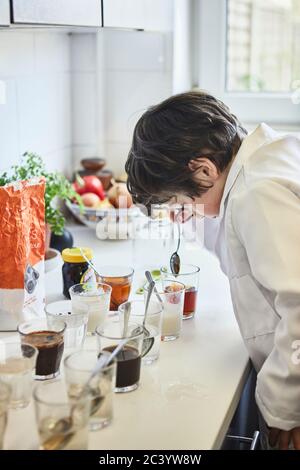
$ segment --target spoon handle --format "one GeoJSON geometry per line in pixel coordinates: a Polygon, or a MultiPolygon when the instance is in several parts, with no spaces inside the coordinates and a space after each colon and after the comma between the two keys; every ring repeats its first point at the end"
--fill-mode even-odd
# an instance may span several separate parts
{"type": "Polygon", "coordinates": [[[178,252],[180,247],[181,237],[181,229],[180,224],[181,223],[177,222],[178,234],[178,243],[177,245],[176,252],[178,252]]]}
{"type": "Polygon", "coordinates": [[[90,267],[92,268],[95,273],[98,277],[101,277],[99,273],[96,269],[93,263],[87,258],[82,249],[83,248],[79,248],[80,250],[80,252],[82,256],[90,267]]]}
{"type": "Polygon", "coordinates": [[[153,280],[150,272],[146,270],[145,274],[147,279],[149,280],[149,274],[151,280],[149,283],[148,293],[147,295],[145,307],[145,312],[143,322],[143,328],[145,328],[146,321],[149,305],[152,293],[155,286],[155,284],[154,280],[153,280]]]}
{"type": "Polygon", "coordinates": [[[147,280],[149,284],[149,287],[151,283],[155,284],[153,286],[154,293],[155,293],[157,298],[162,305],[163,303],[163,301],[157,290],[154,279],[153,279],[151,274],[150,271],[146,271],[145,274],[147,280]]]}
{"type": "Polygon", "coordinates": [[[129,340],[131,338],[124,338],[112,352],[109,356],[110,357],[106,357],[100,356],[93,370],[92,371],[91,375],[86,384],[86,386],[89,384],[93,377],[98,374],[100,370],[108,365],[111,361],[121,350],[124,346],[129,340]]]}

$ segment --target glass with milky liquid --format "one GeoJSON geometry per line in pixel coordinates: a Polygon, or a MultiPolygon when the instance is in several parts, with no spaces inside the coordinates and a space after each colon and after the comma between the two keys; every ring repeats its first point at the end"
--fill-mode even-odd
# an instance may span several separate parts
{"type": "Polygon", "coordinates": [[[87,332],[90,334],[94,334],[96,327],[102,324],[107,318],[109,311],[110,302],[112,289],[110,285],[103,283],[98,283],[94,285],[87,284],[77,284],[71,287],[69,290],[72,303],[72,312],[75,314],[80,314],[88,307],[88,317],[87,332]]]}

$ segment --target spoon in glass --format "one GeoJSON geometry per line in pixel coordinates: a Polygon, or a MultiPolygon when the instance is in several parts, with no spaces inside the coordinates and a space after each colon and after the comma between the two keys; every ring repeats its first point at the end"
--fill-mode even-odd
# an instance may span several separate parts
{"type": "Polygon", "coordinates": [[[178,242],[176,250],[171,256],[170,259],[170,267],[172,274],[177,275],[179,274],[180,270],[180,264],[181,264],[179,255],[178,253],[180,245],[181,239],[181,235],[180,224],[181,223],[177,222],[178,234],[178,242]]]}
{"type": "MultiPolygon", "coordinates": [[[[74,421],[76,421],[75,415],[77,410],[78,405],[76,402],[71,406],[70,415],[60,419],[56,422],[52,430],[52,435],[43,442],[43,448],[46,450],[62,450],[76,434],[76,430],[73,430],[74,426],[74,421]]],[[[109,364],[112,360],[122,349],[129,340],[131,338],[124,338],[118,345],[109,356],[105,355],[100,355],[95,366],[90,375],[89,378],[85,383],[80,393],[77,397],[77,401],[84,396],[84,394],[90,392],[90,384],[93,378],[104,368],[109,364]]],[[[97,398],[97,403],[92,403],[92,407],[90,415],[95,414],[99,407],[102,401],[102,399],[97,398]]]]}

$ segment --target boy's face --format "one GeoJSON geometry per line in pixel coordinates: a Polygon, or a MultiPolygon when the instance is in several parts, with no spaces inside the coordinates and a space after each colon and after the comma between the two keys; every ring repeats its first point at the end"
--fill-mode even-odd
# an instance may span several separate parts
{"type": "Polygon", "coordinates": [[[181,194],[176,195],[168,202],[172,204],[181,206],[183,210],[176,216],[176,220],[183,223],[190,219],[191,215],[198,217],[215,217],[219,215],[220,206],[229,169],[228,167],[224,172],[220,173],[219,171],[212,161],[206,158],[198,158],[198,159],[191,161],[189,165],[194,174],[194,181],[201,183],[201,187],[205,186],[209,189],[201,196],[197,197],[191,197],[181,194]]]}

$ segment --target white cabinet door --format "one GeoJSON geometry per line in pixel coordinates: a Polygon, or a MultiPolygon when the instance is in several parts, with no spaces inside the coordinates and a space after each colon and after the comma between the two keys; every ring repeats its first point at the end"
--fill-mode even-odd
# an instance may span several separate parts
{"type": "Polygon", "coordinates": [[[173,8],[174,0],[103,0],[103,27],[129,28],[157,31],[168,31],[172,30],[173,14],[173,8]]]}
{"type": "Polygon", "coordinates": [[[98,27],[102,27],[102,9],[101,0],[12,0],[12,23],[17,24],[49,25],[98,27]]]}
{"type": "Polygon", "coordinates": [[[10,22],[10,11],[9,0],[0,0],[0,26],[9,26],[10,22]]]}

